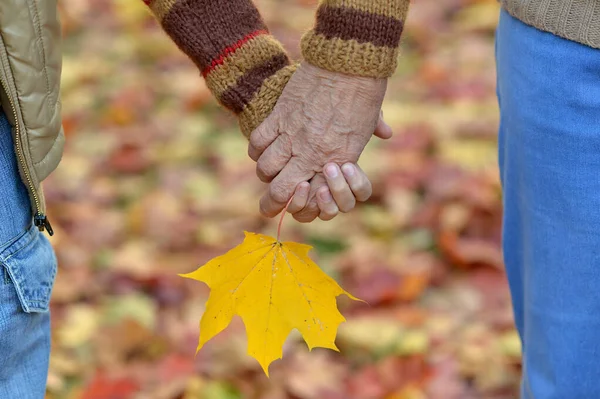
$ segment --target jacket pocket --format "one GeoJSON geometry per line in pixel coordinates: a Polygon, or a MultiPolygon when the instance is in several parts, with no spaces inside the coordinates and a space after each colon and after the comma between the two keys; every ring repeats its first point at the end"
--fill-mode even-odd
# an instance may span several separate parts
{"type": "Polygon", "coordinates": [[[31,313],[48,312],[50,298],[57,270],[57,260],[53,249],[47,238],[32,225],[28,230],[7,247],[0,252],[0,265],[3,266],[5,277],[3,282],[13,284],[24,312],[31,313]]]}

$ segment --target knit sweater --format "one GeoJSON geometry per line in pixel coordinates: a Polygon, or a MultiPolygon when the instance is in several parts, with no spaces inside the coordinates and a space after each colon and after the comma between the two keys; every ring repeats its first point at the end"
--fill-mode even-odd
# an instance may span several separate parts
{"type": "MultiPolygon", "coordinates": [[[[258,11],[251,0],[144,0],[173,41],[186,53],[202,72],[209,88],[221,104],[238,116],[241,129],[246,137],[270,114],[295,69],[280,43],[270,34],[258,11]]],[[[302,53],[307,62],[332,71],[368,77],[383,78],[389,77],[395,70],[399,44],[410,0],[322,0],[318,8],[315,27],[302,38],[302,53]]]]}
{"type": "MultiPolygon", "coordinates": [[[[242,132],[247,137],[271,112],[295,69],[280,43],[271,36],[252,0],[144,0],[171,38],[197,65],[206,79],[208,86],[220,103],[238,116],[242,132]]],[[[410,0],[320,0],[313,29],[302,37],[302,53],[306,62],[331,71],[373,78],[386,78],[392,75],[397,65],[398,48],[410,0]]],[[[500,0],[504,8],[512,15],[528,24],[556,35],[600,49],[600,0],[500,0]]]]}
{"type": "Polygon", "coordinates": [[[504,9],[509,13],[527,24],[561,37],[587,45],[594,48],[600,48],[600,0],[501,0],[504,9]]]}

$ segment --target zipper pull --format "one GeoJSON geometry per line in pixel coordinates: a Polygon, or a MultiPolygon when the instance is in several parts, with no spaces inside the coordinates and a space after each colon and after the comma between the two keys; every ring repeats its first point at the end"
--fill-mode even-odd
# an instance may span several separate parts
{"type": "Polygon", "coordinates": [[[53,236],[54,232],[50,223],[48,219],[45,215],[40,214],[36,214],[34,217],[34,225],[38,227],[39,231],[43,232],[45,230],[48,232],[49,236],[53,236]]]}

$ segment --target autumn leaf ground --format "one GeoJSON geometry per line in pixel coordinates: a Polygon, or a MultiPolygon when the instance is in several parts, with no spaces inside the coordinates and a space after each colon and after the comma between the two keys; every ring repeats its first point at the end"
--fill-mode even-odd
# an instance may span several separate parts
{"type": "MultiPolygon", "coordinates": [[[[68,146],[62,165],[46,185],[60,267],[52,304],[53,346],[47,398],[52,399],[90,398],[209,399],[424,399],[515,398],[520,367],[518,338],[512,327],[509,296],[502,268],[500,245],[501,201],[495,146],[498,117],[494,89],[493,34],[498,12],[495,0],[416,0],[407,24],[400,69],[390,83],[384,112],[396,135],[390,142],[370,144],[360,163],[373,180],[375,193],[371,202],[333,221],[302,225],[286,220],[281,239],[313,244],[315,260],[347,290],[370,304],[341,299],[338,304],[348,321],[340,327],[337,345],[342,353],[307,349],[296,334],[285,343],[283,360],[273,363],[269,381],[246,351],[243,325],[238,320],[194,357],[198,336],[198,324],[209,290],[179,276],[238,244],[245,230],[274,234],[277,222],[258,217],[258,199],[264,188],[254,176],[254,167],[232,117],[217,108],[195,69],[164,36],[139,2],[128,0],[64,0],[60,2],[65,36],[65,53],[63,105],[68,146]]],[[[257,0],[275,34],[295,53],[301,32],[311,24],[315,0],[257,0]]]]}

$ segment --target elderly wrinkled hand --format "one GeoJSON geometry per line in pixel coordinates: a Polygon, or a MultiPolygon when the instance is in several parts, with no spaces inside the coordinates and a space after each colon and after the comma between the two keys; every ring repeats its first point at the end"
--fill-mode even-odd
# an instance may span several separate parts
{"type": "Polygon", "coordinates": [[[370,196],[370,183],[362,171],[356,164],[366,145],[374,133],[383,138],[391,137],[391,131],[380,117],[380,110],[386,90],[387,80],[352,76],[328,71],[308,64],[303,64],[298,69],[284,90],[273,112],[250,136],[249,156],[257,162],[257,174],[262,181],[270,183],[267,192],[260,201],[261,214],[271,217],[277,215],[285,206],[296,190],[305,191],[308,187],[299,183],[311,182],[305,205],[301,210],[302,200],[290,206],[295,218],[301,221],[309,221],[319,216],[327,221],[339,211],[347,211],[353,208],[356,200],[364,200],[370,196]],[[323,174],[325,165],[331,163],[340,167],[346,164],[353,166],[355,173],[340,180],[343,173],[331,178],[323,174]],[[334,201],[328,201],[326,190],[326,186],[334,201]],[[350,192],[355,197],[350,200],[350,192]]]}

